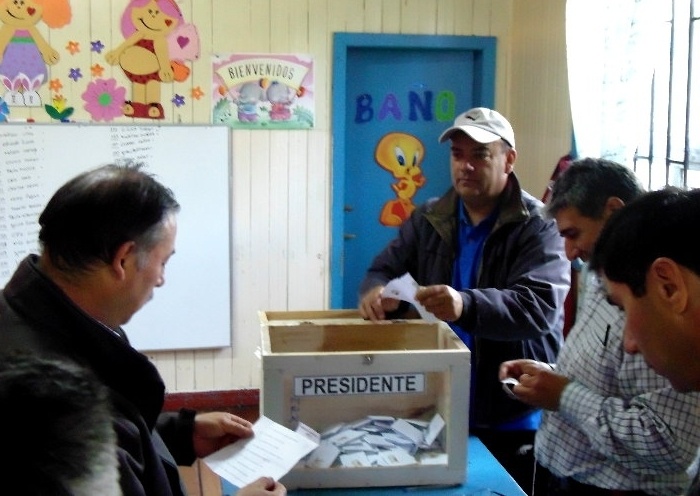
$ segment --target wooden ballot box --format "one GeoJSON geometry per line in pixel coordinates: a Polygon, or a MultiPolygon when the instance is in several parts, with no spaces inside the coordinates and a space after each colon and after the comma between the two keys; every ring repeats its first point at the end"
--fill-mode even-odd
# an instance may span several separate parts
{"type": "Polygon", "coordinates": [[[357,425],[368,418],[401,419],[401,424],[422,425],[444,422],[427,456],[414,448],[412,454],[415,462],[398,461],[386,464],[386,451],[367,454],[372,463],[351,464],[335,462],[332,466],[319,468],[303,460],[281,480],[289,488],[431,485],[464,483],[466,473],[470,374],[470,351],[454,332],[443,322],[430,323],[423,320],[402,320],[377,324],[362,319],[355,309],[326,311],[260,312],[262,376],[261,387],[261,414],[293,430],[300,422],[321,433],[349,424],[357,425]],[[384,463],[377,463],[378,456],[383,458],[384,463]]]}

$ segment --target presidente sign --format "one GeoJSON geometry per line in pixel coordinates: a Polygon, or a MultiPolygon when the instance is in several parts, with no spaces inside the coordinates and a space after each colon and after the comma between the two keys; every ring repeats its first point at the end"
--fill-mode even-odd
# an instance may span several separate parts
{"type": "Polygon", "coordinates": [[[367,375],[294,377],[294,388],[296,396],[319,396],[338,395],[420,393],[425,391],[425,374],[417,373],[410,373],[406,374],[379,374],[367,375]]]}

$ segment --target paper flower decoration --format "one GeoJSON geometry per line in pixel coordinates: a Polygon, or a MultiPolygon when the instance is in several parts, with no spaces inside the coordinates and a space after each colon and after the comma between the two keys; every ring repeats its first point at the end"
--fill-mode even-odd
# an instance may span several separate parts
{"type": "Polygon", "coordinates": [[[95,52],[99,54],[101,54],[102,50],[106,47],[105,46],[100,40],[94,40],[96,41],[91,41],[91,52],[95,52]]]}
{"type": "Polygon", "coordinates": [[[68,77],[71,79],[75,82],[76,82],[83,77],[82,73],[80,68],[71,68],[68,77]]]}
{"type": "Polygon", "coordinates": [[[73,41],[69,41],[66,47],[66,49],[71,55],[75,55],[75,54],[80,52],[80,46],[79,42],[73,41]]]}
{"type": "Polygon", "coordinates": [[[56,78],[55,79],[51,79],[49,85],[49,89],[54,92],[60,92],[63,87],[62,83],[61,83],[60,79],[56,78]]]}
{"type": "Polygon", "coordinates": [[[191,91],[191,97],[196,100],[200,100],[204,95],[204,93],[201,88],[200,86],[195,86],[191,91]]]}
{"type": "Polygon", "coordinates": [[[69,122],[69,117],[73,114],[74,108],[72,107],[68,107],[66,98],[62,95],[56,93],[52,98],[53,105],[46,104],[44,107],[48,115],[53,119],[63,122],[69,122]]]}
{"type": "Polygon", "coordinates": [[[183,95],[175,94],[171,101],[178,108],[185,104],[185,100],[183,95]]]}
{"type": "Polygon", "coordinates": [[[115,78],[108,79],[97,79],[89,83],[87,88],[82,97],[85,103],[84,108],[91,116],[93,120],[98,121],[102,120],[107,121],[111,121],[115,118],[123,115],[122,107],[125,100],[126,91],[125,87],[117,86],[115,78]]]}

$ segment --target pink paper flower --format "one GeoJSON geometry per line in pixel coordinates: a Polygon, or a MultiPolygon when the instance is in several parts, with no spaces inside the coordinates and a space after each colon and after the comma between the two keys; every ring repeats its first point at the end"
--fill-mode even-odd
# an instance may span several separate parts
{"type": "Polygon", "coordinates": [[[107,121],[111,121],[115,118],[123,115],[122,107],[125,100],[126,91],[125,87],[117,86],[115,78],[108,79],[96,79],[88,84],[86,91],[81,95],[85,103],[84,108],[91,116],[93,120],[98,121],[102,120],[107,121]]]}

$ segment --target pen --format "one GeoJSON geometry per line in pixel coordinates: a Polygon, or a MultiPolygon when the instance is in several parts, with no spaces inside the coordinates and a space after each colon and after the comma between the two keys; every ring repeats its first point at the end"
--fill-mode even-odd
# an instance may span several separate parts
{"type": "Polygon", "coordinates": [[[609,323],[606,328],[604,339],[603,343],[604,347],[607,347],[608,340],[609,336],[610,328],[611,330],[611,326],[609,323]]]}

